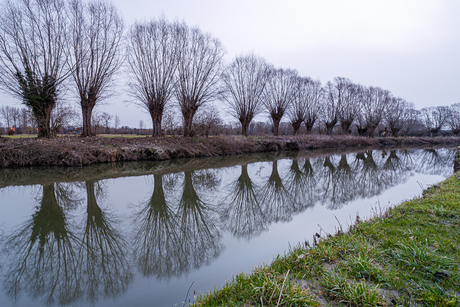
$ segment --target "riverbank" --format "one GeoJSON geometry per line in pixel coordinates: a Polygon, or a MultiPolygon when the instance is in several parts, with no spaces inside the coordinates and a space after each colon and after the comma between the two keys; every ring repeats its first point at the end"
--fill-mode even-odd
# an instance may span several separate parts
{"type": "Polygon", "coordinates": [[[81,166],[99,163],[129,161],[152,160],[166,160],[178,158],[188,158],[233,155],[247,153],[330,148],[363,147],[412,146],[460,145],[460,138],[452,137],[437,137],[433,138],[419,137],[397,138],[371,138],[347,136],[303,135],[301,136],[284,136],[280,137],[266,136],[245,137],[237,136],[223,136],[186,138],[182,137],[161,137],[157,138],[147,137],[132,138],[118,137],[109,138],[101,136],[90,138],[85,138],[64,136],[52,139],[22,138],[12,139],[4,137],[0,139],[0,168],[28,166],[81,166]]]}
{"type": "Polygon", "coordinates": [[[272,264],[254,269],[251,275],[238,274],[221,289],[198,300],[193,306],[323,306],[331,304],[344,304],[348,306],[460,306],[460,272],[458,264],[460,260],[460,174],[456,173],[445,181],[424,191],[422,197],[404,203],[385,212],[380,212],[371,220],[361,221],[358,216],[354,225],[347,231],[339,224],[336,235],[315,236],[313,240],[293,249],[286,255],[276,257],[272,264]]]}

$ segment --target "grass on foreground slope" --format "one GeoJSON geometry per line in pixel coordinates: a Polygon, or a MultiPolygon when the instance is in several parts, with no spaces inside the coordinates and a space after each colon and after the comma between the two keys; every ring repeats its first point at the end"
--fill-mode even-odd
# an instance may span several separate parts
{"type": "Polygon", "coordinates": [[[362,306],[460,306],[460,172],[442,182],[426,190],[420,198],[408,201],[370,220],[363,222],[358,221],[346,234],[340,231],[334,236],[323,239],[313,248],[297,247],[284,256],[278,256],[270,266],[255,269],[251,275],[238,274],[221,289],[201,298],[194,306],[323,306],[327,305],[362,306]]]}

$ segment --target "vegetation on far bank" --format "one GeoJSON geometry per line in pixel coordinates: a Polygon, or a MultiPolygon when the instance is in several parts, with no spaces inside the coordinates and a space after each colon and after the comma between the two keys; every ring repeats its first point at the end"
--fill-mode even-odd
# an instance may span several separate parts
{"type": "Polygon", "coordinates": [[[324,237],[315,236],[310,247],[303,243],[283,256],[277,256],[272,264],[255,268],[251,274],[239,274],[220,289],[200,298],[193,306],[319,306],[333,304],[352,306],[460,306],[460,273],[458,264],[460,260],[460,173],[456,173],[445,181],[424,191],[422,196],[380,213],[370,220],[362,222],[357,215],[356,223],[345,232],[340,224],[335,235],[324,237]]]}

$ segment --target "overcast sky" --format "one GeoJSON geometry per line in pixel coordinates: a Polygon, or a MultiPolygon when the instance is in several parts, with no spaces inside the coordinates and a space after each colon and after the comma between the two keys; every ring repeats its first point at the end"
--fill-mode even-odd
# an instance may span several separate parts
{"type": "MultiPolygon", "coordinates": [[[[381,1],[365,0],[360,1],[336,0],[307,1],[297,0],[229,0],[225,1],[213,0],[200,1],[188,0],[112,0],[125,18],[126,29],[136,20],[148,20],[163,15],[170,20],[184,21],[191,26],[196,26],[220,39],[227,51],[226,61],[230,62],[238,54],[253,52],[263,57],[277,67],[296,69],[301,75],[319,79],[323,84],[337,76],[346,77],[357,83],[382,87],[414,104],[419,109],[427,106],[448,105],[460,102],[458,95],[460,84],[460,1],[388,0],[381,1]]],[[[120,116],[122,125],[138,127],[140,118],[150,124],[150,118],[136,106],[124,103],[124,84],[120,83],[118,90],[119,94],[98,110],[120,116]]],[[[0,105],[20,106],[19,102],[2,95],[0,105]]]]}

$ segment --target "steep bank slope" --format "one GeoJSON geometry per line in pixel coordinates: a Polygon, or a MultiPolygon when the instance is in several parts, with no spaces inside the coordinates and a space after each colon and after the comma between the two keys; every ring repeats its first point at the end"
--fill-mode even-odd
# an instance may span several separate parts
{"type": "Polygon", "coordinates": [[[0,167],[39,166],[78,166],[109,162],[149,160],[164,160],[177,158],[231,155],[246,153],[309,149],[328,148],[373,146],[377,147],[388,146],[411,146],[460,145],[460,138],[450,137],[422,138],[370,138],[346,136],[335,136],[307,135],[299,136],[273,137],[269,136],[255,137],[226,136],[183,138],[185,137],[161,137],[157,138],[147,137],[132,138],[118,137],[111,138],[107,137],[82,138],[78,137],[60,137],[53,139],[22,138],[18,139],[0,138],[0,167]]]}

